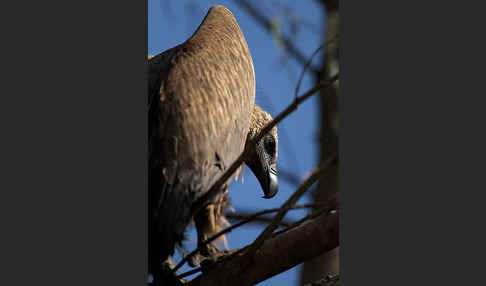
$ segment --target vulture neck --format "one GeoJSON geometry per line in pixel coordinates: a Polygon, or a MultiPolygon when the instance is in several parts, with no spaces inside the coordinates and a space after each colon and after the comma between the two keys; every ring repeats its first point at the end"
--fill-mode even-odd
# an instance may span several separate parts
{"type": "Polygon", "coordinates": [[[253,139],[265,126],[267,124],[272,121],[272,117],[260,107],[256,104],[254,104],[253,112],[252,113],[251,117],[249,130],[248,134],[247,141],[253,139]]]}

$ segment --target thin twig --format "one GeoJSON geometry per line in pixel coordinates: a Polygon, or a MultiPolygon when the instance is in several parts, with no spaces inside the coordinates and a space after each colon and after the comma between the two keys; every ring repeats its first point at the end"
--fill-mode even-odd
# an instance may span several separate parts
{"type": "Polygon", "coordinates": [[[179,279],[186,277],[199,272],[202,271],[202,268],[200,267],[193,269],[189,271],[183,273],[177,276],[176,278],[179,279]]]}
{"type": "MultiPolygon", "coordinates": [[[[240,6],[247,10],[250,15],[270,33],[272,33],[272,24],[270,20],[269,20],[246,0],[239,0],[234,2],[240,6]]],[[[307,57],[297,49],[295,45],[289,39],[282,35],[281,36],[281,40],[287,50],[296,60],[302,64],[305,64],[307,60],[307,57]]],[[[313,67],[309,67],[312,72],[317,74],[318,71],[319,70],[313,67]]]]}
{"type": "Polygon", "coordinates": [[[320,50],[326,47],[331,43],[335,41],[335,40],[339,38],[339,35],[337,34],[332,37],[332,38],[327,40],[326,42],[321,45],[315,50],[310,58],[306,63],[299,78],[296,88],[295,93],[295,97],[299,96],[298,95],[303,78],[307,69],[310,65],[311,64],[313,59],[320,50]]]}

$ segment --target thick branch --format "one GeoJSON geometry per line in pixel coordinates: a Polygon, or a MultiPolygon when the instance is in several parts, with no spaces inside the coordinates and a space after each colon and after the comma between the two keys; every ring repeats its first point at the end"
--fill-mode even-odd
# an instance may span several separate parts
{"type": "Polygon", "coordinates": [[[243,251],[238,255],[219,263],[212,269],[196,278],[188,283],[189,286],[224,285],[253,285],[291,268],[305,261],[313,258],[335,248],[339,245],[339,223],[338,223],[339,212],[325,213],[311,221],[294,229],[279,234],[266,241],[254,256],[253,263],[246,268],[244,263],[250,259],[248,251],[243,251]]]}

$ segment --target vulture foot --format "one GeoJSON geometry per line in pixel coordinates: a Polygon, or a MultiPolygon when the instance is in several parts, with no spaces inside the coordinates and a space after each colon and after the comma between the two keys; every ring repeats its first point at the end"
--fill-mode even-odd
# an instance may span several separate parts
{"type": "Polygon", "coordinates": [[[203,249],[190,258],[189,262],[188,262],[191,267],[197,267],[199,264],[201,267],[203,272],[207,270],[219,260],[224,257],[233,253],[238,250],[227,250],[218,248],[211,243],[206,245],[203,249]]]}
{"type": "MultiPolygon", "coordinates": [[[[218,248],[212,243],[202,245],[203,242],[208,240],[208,239],[222,230],[225,220],[222,212],[227,202],[227,189],[223,195],[216,200],[216,203],[210,204],[205,207],[195,215],[194,219],[198,236],[198,246],[201,250],[193,256],[191,258],[188,262],[190,266],[195,267],[199,265],[203,266],[204,265],[212,264],[219,259],[218,258],[230,253],[230,251],[218,248]]],[[[226,242],[225,235],[221,237],[222,242],[226,242]]]]}

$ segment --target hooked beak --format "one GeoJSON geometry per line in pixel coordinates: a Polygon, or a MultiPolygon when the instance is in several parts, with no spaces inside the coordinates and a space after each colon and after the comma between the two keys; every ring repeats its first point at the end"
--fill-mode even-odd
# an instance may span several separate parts
{"type": "Polygon", "coordinates": [[[253,160],[248,160],[247,164],[250,168],[257,178],[259,182],[264,194],[263,198],[268,199],[272,198],[277,194],[278,190],[278,178],[277,167],[275,163],[271,164],[268,161],[268,156],[259,156],[255,155],[253,160]]]}
{"type": "Polygon", "coordinates": [[[266,186],[261,185],[264,192],[264,197],[262,198],[269,199],[273,197],[277,194],[278,190],[278,180],[277,173],[276,164],[272,164],[268,170],[267,175],[267,181],[266,186]]]}

